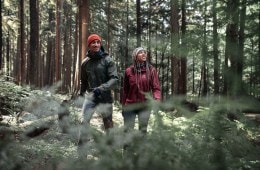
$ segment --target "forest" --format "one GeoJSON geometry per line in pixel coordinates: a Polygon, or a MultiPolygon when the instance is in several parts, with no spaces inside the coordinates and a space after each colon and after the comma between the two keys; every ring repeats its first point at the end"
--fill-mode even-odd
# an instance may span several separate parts
{"type": "Polygon", "coordinates": [[[96,170],[105,169],[118,170],[151,169],[167,169],[188,170],[192,169],[251,170],[260,169],[260,75],[260,46],[259,33],[260,4],[258,0],[122,0],[40,0],[1,0],[0,51],[0,169],[8,170],[19,169],[33,170],[90,169],[96,170]],[[91,138],[84,148],[79,149],[77,145],[79,132],[82,127],[82,99],[79,95],[80,83],[80,68],[88,50],[87,37],[93,33],[100,35],[102,39],[102,45],[116,63],[119,78],[119,82],[113,93],[114,100],[113,109],[114,128],[107,135],[104,131],[100,114],[94,114],[89,131],[91,138]],[[122,106],[120,102],[125,69],[132,64],[131,54],[137,46],[147,49],[149,62],[157,69],[163,98],[160,102],[153,100],[148,94],[147,105],[152,111],[147,136],[142,136],[137,130],[127,134],[123,133],[122,106]],[[126,152],[122,149],[125,141],[131,142],[133,146],[126,152]]]}

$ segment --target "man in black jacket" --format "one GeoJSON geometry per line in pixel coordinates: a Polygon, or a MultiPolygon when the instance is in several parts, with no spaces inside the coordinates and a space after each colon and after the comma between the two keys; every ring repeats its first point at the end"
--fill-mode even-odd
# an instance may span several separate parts
{"type": "Polygon", "coordinates": [[[83,107],[83,111],[84,123],[90,124],[89,123],[95,110],[101,113],[103,118],[104,128],[107,130],[113,127],[112,113],[113,109],[113,99],[111,91],[116,87],[118,81],[118,77],[117,68],[115,63],[111,57],[105,51],[101,44],[101,39],[99,35],[95,34],[91,34],[88,38],[87,43],[89,49],[87,53],[86,57],[83,61],[81,67],[81,82],[80,95],[86,96],[84,102],[83,107]]]}

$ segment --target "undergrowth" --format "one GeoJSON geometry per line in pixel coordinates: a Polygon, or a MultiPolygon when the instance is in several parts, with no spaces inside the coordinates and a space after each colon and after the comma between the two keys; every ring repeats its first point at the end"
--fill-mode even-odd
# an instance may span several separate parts
{"type": "Polygon", "coordinates": [[[135,170],[142,169],[157,170],[176,169],[180,170],[201,169],[201,170],[208,169],[260,169],[259,152],[260,154],[259,145],[255,145],[252,141],[259,137],[259,125],[245,118],[239,107],[238,109],[238,103],[215,99],[211,102],[207,98],[207,105],[201,106],[199,111],[195,112],[190,112],[186,110],[179,105],[178,98],[170,99],[162,103],[150,101],[150,107],[154,110],[149,123],[148,134],[144,135],[135,130],[128,133],[124,133],[121,113],[118,105],[114,104],[114,114],[115,126],[109,133],[105,133],[102,126],[102,121],[99,115],[94,115],[91,127],[87,130],[89,138],[82,146],[78,147],[78,140],[80,129],[87,128],[81,122],[81,118],[80,114],[81,108],[73,102],[68,103],[69,114],[69,125],[67,133],[62,133],[57,116],[61,102],[66,96],[59,95],[54,92],[40,91],[35,91],[2,81],[0,90],[1,96],[10,96],[4,102],[4,107],[9,109],[10,116],[16,116],[16,112],[24,110],[29,111],[36,116],[36,123],[23,127],[21,126],[28,121],[18,123],[15,121],[9,125],[9,127],[1,125],[1,133],[6,132],[1,136],[0,145],[0,169],[10,170],[13,169],[80,169],[87,169],[98,170],[102,169],[111,170],[135,170]],[[31,137],[26,136],[27,129],[40,126],[44,123],[48,124],[49,128],[38,136],[31,137]],[[231,112],[235,115],[236,119],[230,120],[227,115],[231,112]],[[170,110],[165,106],[174,106],[177,110],[170,110]],[[128,147],[123,149],[126,144],[128,147]],[[39,124],[38,120],[42,120],[39,124]]]}

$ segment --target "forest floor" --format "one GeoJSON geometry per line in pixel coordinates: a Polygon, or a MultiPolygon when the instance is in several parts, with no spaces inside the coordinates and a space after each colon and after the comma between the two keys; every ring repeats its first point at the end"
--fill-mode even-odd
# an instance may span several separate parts
{"type": "MultiPolygon", "coordinates": [[[[36,170],[45,169],[64,169],[64,162],[59,163],[55,162],[55,168],[53,168],[53,159],[62,158],[77,158],[79,155],[78,144],[80,129],[82,125],[82,109],[80,103],[66,105],[65,111],[69,111],[69,115],[65,115],[66,122],[65,129],[66,132],[63,131],[64,118],[62,122],[59,119],[59,113],[64,111],[60,104],[68,96],[64,95],[57,95],[53,98],[49,99],[37,99],[38,101],[32,99],[25,107],[25,110],[13,114],[1,116],[0,129],[0,140],[5,141],[7,146],[12,146],[12,151],[19,150],[18,157],[16,154],[15,158],[19,157],[18,164],[26,165],[32,169],[36,170]]],[[[101,136],[105,136],[107,134],[104,130],[102,116],[95,112],[90,122],[92,129],[96,131],[95,133],[101,136]]],[[[114,128],[122,132],[123,120],[121,110],[117,105],[113,105],[113,114],[114,128]]],[[[94,139],[92,138],[87,143],[87,147],[93,145],[94,139]]],[[[88,158],[95,157],[90,154],[89,153],[88,158]]],[[[10,166],[10,170],[14,167],[10,166]]]]}
{"type": "MultiPolygon", "coordinates": [[[[96,167],[95,169],[109,165],[119,159],[119,167],[127,166],[128,168],[138,164],[136,155],[132,156],[130,161],[124,158],[123,141],[127,140],[123,134],[123,120],[120,104],[114,103],[113,108],[113,115],[114,127],[108,135],[104,130],[103,125],[103,121],[101,115],[95,113],[90,122],[92,135],[87,141],[83,148],[78,146],[79,134],[82,128],[82,118],[81,109],[83,101],[82,99],[72,101],[69,96],[57,94],[53,95],[51,92],[38,90],[34,91],[18,88],[13,92],[9,90],[2,90],[7,95],[0,98],[0,103],[8,98],[13,103],[10,109],[2,109],[7,107],[7,103],[1,104],[0,135],[0,167],[6,170],[13,169],[21,169],[46,170],[53,169],[57,170],[68,169],[85,169],[76,167],[75,161],[82,159],[82,151],[87,159],[77,164],[78,167],[82,164],[96,167]],[[100,159],[102,154],[106,157],[105,163],[86,162],[86,160],[96,160],[100,159]],[[60,122],[59,115],[65,115],[64,119],[60,122]],[[12,95],[12,99],[7,97],[12,95]],[[17,111],[12,112],[11,109],[17,111]],[[113,139],[109,138],[113,135],[113,139]]],[[[177,164],[174,166],[185,166],[189,167],[190,162],[196,164],[190,166],[198,166],[193,160],[203,160],[208,159],[212,153],[211,146],[216,141],[206,142],[213,139],[210,134],[205,133],[213,132],[214,137],[216,130],[213,126],[215,122],[215,118],[208,108],[202,108],[201,114],[197,113],[190,113],[194,116],[185,117],[177,114],[176,110],[152,114],[149,123],[148,130],[152,143],[146,146],[149,151],[146,156],[154,162],[154,165],[148,162],[142,166],[149,167],[153,169],[155,165],[159,165],[163,162],[171,167],[174,163],[168,160],[178,157],[181,159],[180,155],[184,157],[182,164],[177,164]],[[153,149],[157,153],[159,157],[165,157],[168,159],[159,159],[152,153],[153,149]],[[169,148],[174,149],[176,152],[169,152],[169,148]],[[208,135],[209,138],[203,139],[208,135]],[[190,161],[186,161],[187,157],[190,161]]],[[[252,125],[239,122],[231,113],[229,120],[224,117],[220,117],[225,129],[226,136],[223,136],[226,145],[224,147],[226,153],[226,158],[235,163],[225,166],[240,167],[256,167],[260,166],[260,161],[254,157],[260,145],[260,137],[258,115],[252,114],[248,114],[248,118],[257,124],[252,125]]],[[[209,165],[200,164],[199,166],[205,168],[209,165]]],[[[138,144],[134,137],[131,140],[138,144]]],[[[141,147],[140,153],[143,154],[143,148],[141,147]]],[[[141,161],[144,157],[137,158],[141,161]]],[[[178,107],[179,111],[183,108],[178,107]]]]}

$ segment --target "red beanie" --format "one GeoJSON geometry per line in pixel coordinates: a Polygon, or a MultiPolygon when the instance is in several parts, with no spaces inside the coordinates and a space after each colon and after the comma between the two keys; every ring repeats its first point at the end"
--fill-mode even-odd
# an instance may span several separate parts
{"type": "Polygon", "coordinates": [[[92,41],[97,40],[99,40],[101,43],[101,39],[99,35],[95,34],[92,34],[88,37],[87,42],[88,47],[90,45],[92,41]]]}

